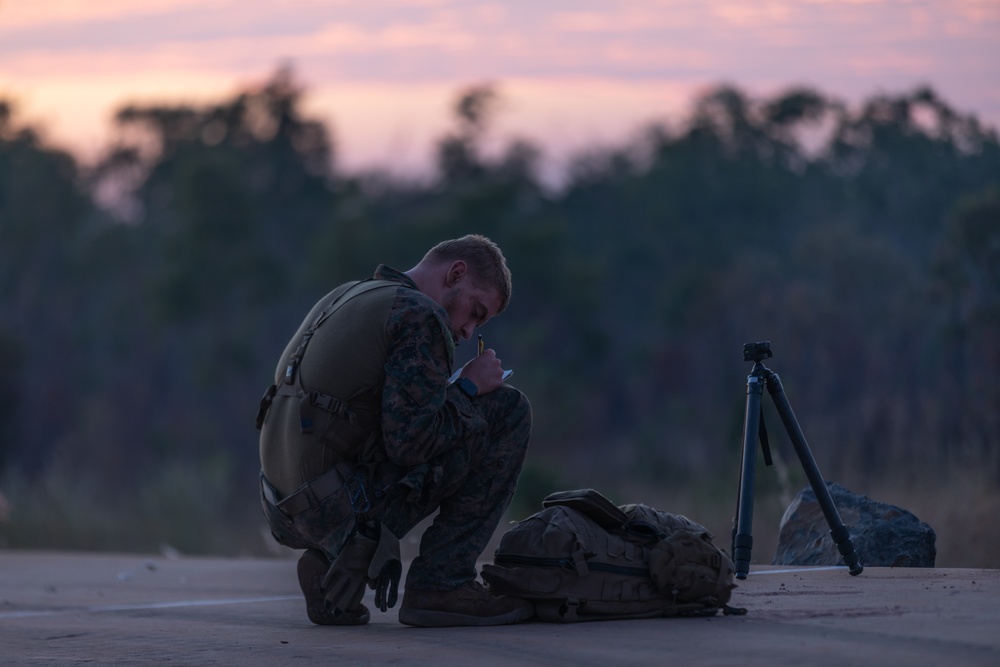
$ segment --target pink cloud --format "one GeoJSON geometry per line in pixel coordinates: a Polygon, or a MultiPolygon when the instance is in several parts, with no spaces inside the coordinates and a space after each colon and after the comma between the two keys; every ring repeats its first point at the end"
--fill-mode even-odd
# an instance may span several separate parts
{"type": "Polygon", "coordinates": [[[364,151],[346,147],[355,139],[414,132],[426,137],[447,120],[449,93],[482,80],[500,81],[514,98],[510,121],[522,123],[524,132],[551,141],[560,127],[575,127],[579,135],[621,134],[663,110],[658,91],[670,90],[672,106],[683,89],[690,100],[697,89],[727,80],[753,91],[774,91],[793,83],[812,85],[825,92],[855,100],[878,91],[907,89],[920,82],[933,84],[959,109],[976,111],[994,125],[1000,120],[1000,3],[995,0],[702,0],[513,0],[469,3],[450,0],[299,0],[47,0],[43,2],[6,2],[0,5],[0,98],[11,93],[27,100],[56,127],[75,121],[65,111],[85,106],[93,120],[99,103],[109,110],[126,100],[153,99],[157,90],[173,93],[188,85],[193,96],[212,89],[221,97],[289,62],[308,89],[331,105],[323,113],[351,130],[339,138],[347,155],[364,151]],[[338,91],[353,91],[368,103],[356,104],[338,91]]]}

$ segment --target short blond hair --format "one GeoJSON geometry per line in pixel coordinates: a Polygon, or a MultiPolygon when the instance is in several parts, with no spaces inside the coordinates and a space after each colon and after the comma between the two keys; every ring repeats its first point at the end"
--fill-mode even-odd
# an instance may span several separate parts
{"type": "Polygon", "coordinates": [[[494,287],[502,300],[497,314],[502,313],[506,308],[510,300],[512,289],[511,275],[504,256],[498,245],[483,235],[470,234],[460,238],[440,242],[427,252],[424,259],[435,262],[463,260],[468,265],[474,282],[480,287],[494,287]]]}

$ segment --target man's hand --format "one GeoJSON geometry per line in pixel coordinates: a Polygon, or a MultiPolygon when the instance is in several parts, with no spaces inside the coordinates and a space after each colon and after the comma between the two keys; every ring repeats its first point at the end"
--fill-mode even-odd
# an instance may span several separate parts
{"type": "Polygon", "coordinates": [[[379,523],[374,521],[361,524],[357,532],[345,545],[325,576],[322,586],[327,607],[347,612],[355,609],[361,604],[365,585],[376,591],[375,601],[378,608],[385,611],[395,605],[398,595],[398,585],[402,572],[399,539],[379,523]]]}
{"type": "Polygon", "coordinates": [[[368,579],[368,570],[378,545],[377,536],[373,539],[358,532],[347,542],[329,569],[322,584],[327,607],[345,612],[353,611],[360,605],[368,579]]]}
{"type": "Polygon", "coordinates": [[[501,360],[497,358],[494,349],[485,349],[482,354],[469,361],[463,368],[461,376],[469,379],[476,385],[479,395],[490,393],[503,385],[503,371],[501,360]]]}
{"type": "Polygon", "coordinates": [[[398,595],[398,585],[402,572],[400,550],[400,544],[398,538],[383,525],[377,524],[378,528],[378,544],[368,568],[369,588],[375,591],[375,604],[383,612],[395,605],[398,595]]]}

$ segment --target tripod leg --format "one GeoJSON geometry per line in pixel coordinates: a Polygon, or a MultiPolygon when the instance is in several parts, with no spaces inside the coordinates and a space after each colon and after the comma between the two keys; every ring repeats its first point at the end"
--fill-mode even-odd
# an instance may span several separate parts
{"type": "Polygon", "coordinates": [[[848,529],[843,523],[827,486],[820,472],[776,373],[771,372],[767,382],[768,390],[795,449],[817,499],[831,529],[830,534],[849,569],[851,575],[860,574],[863,569],[850,538],[848,529]]]}
{"type": "Polygon", "coordinates": [[[743,449],[736,522],[734,532],[732,550],[736,578],[745,579],[749,571],[752,547],[752,529],[756,457],[756,443],[758,437],[763,387],[764,382],[757,372],[756,366],[747,381],[747,393],[743,443],[743,449]]]}

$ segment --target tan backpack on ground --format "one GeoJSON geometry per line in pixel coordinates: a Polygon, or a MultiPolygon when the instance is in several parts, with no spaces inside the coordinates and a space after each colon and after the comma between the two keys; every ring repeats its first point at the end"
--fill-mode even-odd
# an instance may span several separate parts
{"type": "Polygon", "coordinates": [[[729,557],[711,543],[711,534],[702,526],[685,518],[638,504],[618,506],[592,489],[554,493],[543,500],[544,509],[517,524],[503,535],[494,555],[494,563],[485,565],[481,574],[495,592],[534,600],[538,617],[543,621],[568,622],[592,620],[716,614],[720,609],[728,613],[742,612],[726,606],[734,586],[734,566],[729,557]]]}

